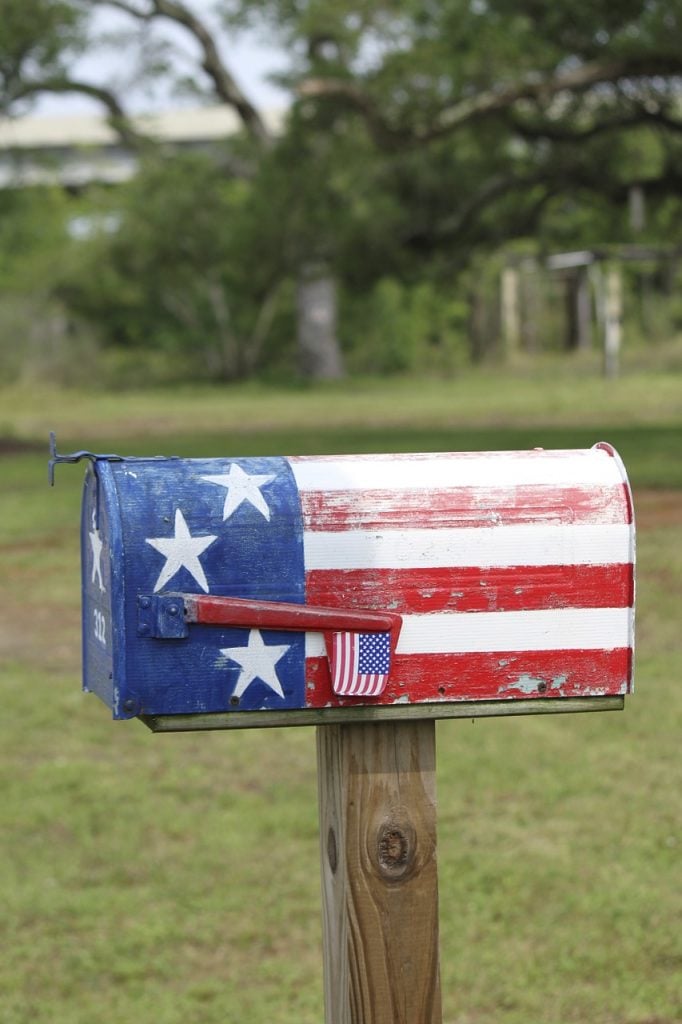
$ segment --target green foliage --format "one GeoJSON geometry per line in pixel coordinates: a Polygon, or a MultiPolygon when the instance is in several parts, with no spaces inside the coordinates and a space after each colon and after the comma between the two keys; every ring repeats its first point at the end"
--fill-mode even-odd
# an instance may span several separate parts
{"type": "Polygon", "coordinates": [[[35,188],[26,190],[12,189],[0,190],[0,288],[3,292],[33,289],[48,288],[54,277],[54,266],[69,241],[67,226],[72,206],[63,191],[57,188],[35,188]]]}
{"type": "Polygon", "coordinates": [[[198,155],[186,155],[172,159],[150,158],[133,181],[118,193],[115,225],[82,244],[58,291],[74,313],[97,326],[103,342],[111,346],[158,349],[180,359],[184,370],[183,352],[192,358],[195,374],[221,379],[243,376],[262,366],[273,323],[281,312],[282,272],[275,254],[254,245],[251,188],[247,183],[228,179],[214,160],[198,155]]]}
{"type": "Polygon", "coordinates": [[[2,31],[0,35],[0,112],[11,112],[14,104],[33,94],[33,86],[39,81],[54,80],[62,74],[75,54],[81,51],[84,44],[84,27],[87,16],[87,8],[82,2],[71,0],[3,0],[1,12],[2,31]]]}
{"type": "Polygon", "coordinates": [[[0,190],[0,381],[48,379],[57,384],[81,384],[93,376],[97,353],[92,338],[80,328],[56,293],[59,279],[74,242],[67,230],[74,213],[74,203],[58,188],[35,188],[22,190],[0,190]]]}
{"type": "MultiPolygon", "coordinates": [[[[50,302],[54,297],[109,350],[109,363],[128,375],[132,351],[151,350],[150,366],[161,352],[178,372],[220,379],[295,371],[295,282],[309,264],[321,264],[339,280],[343,293],[341,334],[353,366],[368,372],[408,372],[415,367],[451,373],[464,359],[464,332],[473,357],[488,356],[497,333],[495,296],[481,315],[481,269],[491,253],[523,239],[543,252],[621,242],[682,243],[680,96],[682,0],[562,5],[546,0],[467,0],[371,2],[367,0],[219,0],[216,23],[196,24],[201,7],[154,3],[116,4],[101,0],[6,0],[0,44],[0,107],[12,112],[43,87],[63,92],[74,88],[101,100],[126,143],[145,155],[138,179],[99,199],[78,200],[107,227],[77,245],[65,244],[63,256],[39,275],[50,302]],[[211,101],[230,102],[242,118],[243,136],[231,138],[207,157],[160,153],[129,129],[122,96],[104,83],[70,79],[74,54],[106,43],[94,36],[98,9],[109,7],[124,21],[144,81],[176,83],[165,27],[170,23],[201,51],[195,83],[211,101]],[[253,129],[253,110],[230,77],[229,43],[244,27],[258,30],[283,43],[288,65],[280,77],[293,96],[290,116],[276,139],[253,129]],[[634,229],[627,206],[635,188],[645,197],[646,225],[634,229]]],[[[36,203],[29,217],[13,216],[0,231],[0,280],[13,278],[19,295],[38,266],[36,203]]],[[[53,253],[51,197],[44,194],[45,252],[53,253]]]]}
{"type": "Polygon", "coordinates": [[[416,285],[404,285],[394,278],[383,278],[369,293],[348,293],[342,306],[343,339],[349,354],[349,365],[353,371],[366,374],[433,373],[448,376],[460,369],[467,361],[465,334],[466,307],[462,302],[426,281],[416,285]]]}

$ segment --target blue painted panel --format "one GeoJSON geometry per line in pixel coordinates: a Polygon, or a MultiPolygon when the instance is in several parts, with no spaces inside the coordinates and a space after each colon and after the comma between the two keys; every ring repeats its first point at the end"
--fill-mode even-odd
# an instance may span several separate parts
{"type": "Polygon", "coordinates": [[[113,567],[115,562],[112,556],[112,540],[116,533],[116,509],[112,523],[112,509],[97,471],[94,467],[89,469],[85,477],[81,520],[81,548],[83,639],[83,685],[85,690],[94,692],[110,706],[114,706],[114,650],[116,645],[112,609],[113,567]]]}
{"type": "Polygon", "coordinates": [[[305,601],[302,528],[298,493],[290,467],[283,458],[229,460],[129,460],[97,464],[96,473],[100,481],[99,531],[108,555],[101,577],[107,597],[113,588],[114,603],[107,605],[99,591],[99,574],[93,570],[91,530],[95,504],[95,476],[90,473],[83,508],[83,565],[86,683],[112,707],[116,718],[141,714],[167,714],[305,706],[305,635],[270,630],[254,635],[248,629],[193,625],[186,639],[155,639],[139,634],[139,596],[177,592],[256,598],[301,603],[305,601]],[[97,636],[94,625],[88,637],[88,618],[99,625],[99,613],[105,617],[104,631],[114,637],[114,651],[97,636]],[[120,524],[120,543],[116,538],[116,524],[120,524]]]}

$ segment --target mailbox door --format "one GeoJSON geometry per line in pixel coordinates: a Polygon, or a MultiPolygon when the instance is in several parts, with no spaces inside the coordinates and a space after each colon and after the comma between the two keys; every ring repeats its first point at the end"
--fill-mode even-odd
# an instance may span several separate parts
{"type": "Polygon", "coordinates": [[[109,463],[100,462],[89,468],[85,478],[81,522],[81,547],[83,642],[83,681],[84,689],[95,693],[117,712],[121,690],[125,688],[125,667],[123,655],[125,644],[123,621],[123,550],[118,507],[112,499],[109,463]]]}
{"type": "Polygon", "coordinates": [[[149,624],[149,607],[157,596],[175,592],[238,597],[303,604],[306,598],[299,496],[289,463],[282,458],[218,460],[138,459],[97,463],[100,499],[110,514],[102,516],[102,530],[109,530],[110,554],[117,568],[111,571],[121,585],[111,610],[114,644],[114,689],[109,702],[118,718],[144,714],[184,714],[234,710],[299,708],[305,705],[305,635],[272,629],[264,635],[244,627],[192,626],[187,636],[160,638],[149,624]]]}

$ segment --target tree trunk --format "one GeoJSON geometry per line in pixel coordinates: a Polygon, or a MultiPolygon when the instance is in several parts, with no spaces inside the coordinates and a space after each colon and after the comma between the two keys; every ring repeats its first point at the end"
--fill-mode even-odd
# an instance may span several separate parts
{"type": "Polygon", "coordinates": [[[569,273],[566,278],[566,316],[567,320],[566,347],[570,350],[588,350],[591,346],[591,305],[589,277],[586,267],[579,267],[569,273]]]}
{"type": "Polygon", "coordinates": [[[344,374],[343,360],[337,337],[337,312],[336,283],[325,263],[311,263],[301,268],[297,288],[297,326],[299,355],[301,370],[305,376],[317,380],[342,378],[344,374]]]}

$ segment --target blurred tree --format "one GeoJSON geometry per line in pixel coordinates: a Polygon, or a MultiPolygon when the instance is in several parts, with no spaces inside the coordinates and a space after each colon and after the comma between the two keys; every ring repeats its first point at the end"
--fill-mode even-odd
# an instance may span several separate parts
{"type": "MultiPolygon", "coordinates": [[[[103,344],[161,350],[196,376],[224,380],[248,376],[261,367],[273,325],[282,316],[281,299],[286,280],[277,254],[259,246],[257,235],[263,224],[254,214],[252,189],[248,183],[227,179],[218,164],[205,154],[182,154],[169,161],[157,155],[146,156],[135,179],[117,191],[116,229],[111,230],[105,219],[101,230],[96,230],[98,219],[90,214],[96,229],[76,248],[72,246],[69,260],[60,270],[56,292],[73,312],[99,325],[103,344]]],[[[111,204],[111,196],[104,196],[104,209],[111,204]]]]}
{"type": "MultiPolygon", "coordinates": [[[[112,122],[131,145],[143,145],[121,106],[125,87],[70,78],[73,55],[99,45],[90,16],[104,7],[127,19],[145,72],[187,86],[185,66],[158,28],[170,24],[182,29],[194,45],[192,87],[209,101],[229,103],[241,118],[245,139],[231,148],[249,182],[248,196],[231,221],[243,267],[267,266],[269,282],[299,277],[300,337],[313,357],[309,372],[333,375],[342,370],[334,330],[333,289],[319,286],[335,274],[356,294],[387,277],[412,283],[427,276],[450,283],[475,253],[514,238],[535,235],[547,245],[584,245],[629,237],[628,202],[636,189],[647,232],[680,235],[682,180],[682,0],[595,0],[590,4],[557,5],[553,0],[262,0],[218,0],[213,21],[197,0],[4,0],[12,17],[0,47],[1,103],[7,110],[43,89],[87,91],[105,104],[112,122]],[[290,66],[279,78],[295,98],[289,123],[276,139],[229,69],[230,39],[243,28],[257,29],[280,41],[290,66]]],[[[190,215],[176,227],[187,235],[202,221],[190,215]]],[[[218,264],[225,283],[227,252],[237,251],[228,241],[218,264]]],[[[239,288],[248,290],[254,277],[246,273],[239,288]]],[[[140,71],[130,58],[132,77],[140,71]]]]}
{"type": "Polygon", "coordinates": [[[649,203],[679,191],[682,183],[682,3],[678,0],[631,0],[564,5],[545,0],[443,0],[438,2],[334,3],[327,0],[268,0],[258,5],[226,0],[221,6],[233,22],[253,24],[267,17],[294,56],[290,81],[317,131],[341,130],[351,117],[362,121],[381,159],[382,188],[395,195],[404,218],[393,240],[423,256],[449,252],[460,258],[473,246],[536,231],[548,204],[558,196],[581,201],[595,196],[623,213],[630,189],[637,185],[649,203]]]}
{"type": "MultiPolygon", "coordinates": [[[[27,101],[42,92],[81,92],[105,105],[110,123],[125,144],[149,157],[155,146],[137,130],[121,99],[138,75],[176,79],[172,45],[149,36],[155,23],[169,23],[185,32],[200,55],[192,89],[211,101],[230,105],[239,116],[244,132],[244,143],[235,143],[236,160],[226,160],[228,177],[236,172],[249,178],[263,170],[270,186],[274,175],[267,169],[282,167],[281,156],[271,157],[276,143],[264,118],[239,87],[220,49],[219,38],[191,4],[179,0],[153,0],[139,2],[86,0],[27,0],[8,0],[9,32],[0,42],[0,109],[9,114],[24,109],[27,101]],[[116,44],[137,42],[142,71],[130,60],[130,82],[107,83],[86,81],[69,73],[75,56],[111,41],[98,36],[93,18],[102,7],[126,15],[135,27],[117,34],[116,44]]],[[[302,369],[312,377],[337,377],[343,374],[343,362],[337,338],[335,315],[335,283],[326,260],[326,245],[309,231],[297,232],[287,250],[294,263],[280,258],[278,286],[267,289],[266,297],[252,295],[264,304],[256,316],[256,336],[263,332],[273,315],[276,294],[281,291],[287,273],[299,278],[299,337],[304,345],[302,369]],[[305,235],[305,252],[298,244],[305,235]]],[[[213,310],[214,345],[203,346],[216,351],[215,368],[219,377],[252,370],[253,358],[242,362],[238,341],[227,339],[234,312],[227,303],[230,280],[222,278],[222,288],[214,277],[211,286],[205,280],[205,298],[213,310]]],[[[186,278],[210,261],[208,232],[200,230],[201,218],[192,215],[177,225],[186,239],[192,236],[192,245],[176,248],[179,257],[184,252],[186,278]],[[191,266],[189,249],[197,262],[191,266]]],[[[179,184],[188,189],[183,203],[196,213],[197,192],[179,161],[179,184]]],[[[188,331],[195,313],[175,300],[173,316],[188,331]]],[[[234,229],[215,214],[207,213],[214,236],[234,229]]],[[[248,242],[252,251],[259,250],[260,230],[248,242]]],[[[160,194],[170,203],[172,192],[165,186],[160,194]]],[[[249,264],[242,250],[234,258],[249,264]]],[[[291,192],[286,181],[277,191],[291,192]]],[[[245,278],[241,284],[248,289],[252,279],[245,278]]],[[[279,229],[268,216],[265,221],[274,225],[277,236],[279,229]]],[[[248,350],[254,353],[253,335],[248,350]]],[[[191,333],[195,336],[199,320],[191,333]]]]}

